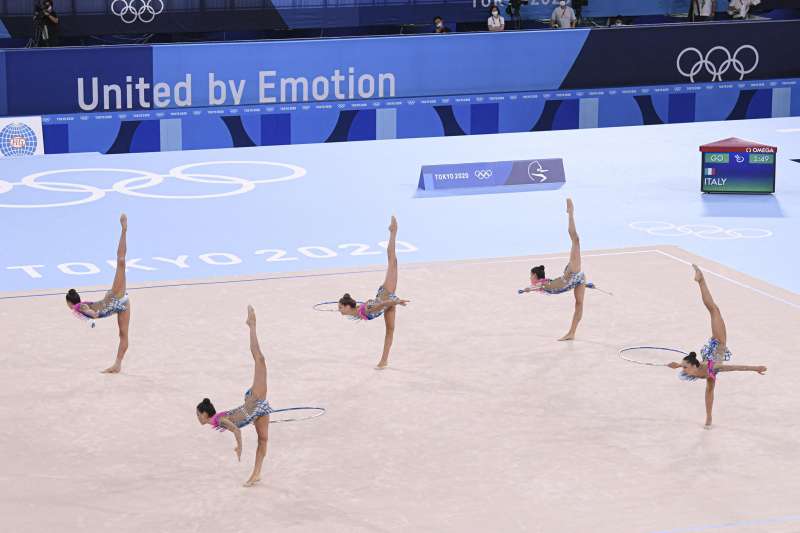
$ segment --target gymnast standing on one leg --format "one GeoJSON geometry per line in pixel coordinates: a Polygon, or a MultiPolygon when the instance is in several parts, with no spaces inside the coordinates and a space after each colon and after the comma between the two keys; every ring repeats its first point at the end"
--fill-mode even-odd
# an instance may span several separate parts
{"type": "Polygon", "coordinates": [[[338,309],[341,314],[364,320],[372,320],[383,315],[385,322],[385,338],[382,356],[376,368],[382,369],[388,366],[389,353],[392,345],[395,326],[396,305],[405,306],[408,301],[398,298],[395,293],[398,280],[398,264],[396,254],[396,238],[398,226],[396,219],[393,215],[389,226],[390,238],[387,248],[388,266],[385,280],[378,290],[375,298],[359,304],[348,292],[338,301],[338,309]]]}
{"type": "Polygon", "coordinates": [[[249,328],[250,348],[255,364],[253,383],[250,389],[245,393],[243,405],[228,411],[217,412],[209,399],[205,398],[197,407],[197,418],[202,425],[209,424],[214,428],[221,431],[230,430],[235,437],[237,445],[234,450],[239,461],[241,460],[242,447],[241,428],[253,422],[258,436],[258,442],[253,470],[249,479],[245,482],[244,486],[252,486],[260,481],[262,465],[267,453],[269,421],[269,415],[273,411],[267,400],[267,366],[259,345],[256,328],[256,315],[252,306],[247,307],[248,314],[246,322],[249,328]]]}
{"type": "Polygon", "coordinates": [[[698,283],[703,303],[710,313],[712,336],[701,350],[703,365],[697,359],[696,353],[692,352],[684,358],[681,363],[673,362],[668,365],[672,369],[682,368],[679,378],[686,381],[693,381],[699,379],[706,379],[705,401],[706,409],[706,416],[705,429],[712,429],[712,414],[716,381],[716,374],[721,372],[742,371],[753,371],[763,375],[767,371],[767,367],[761,366],[727,365],[723,361],[729,361],[732,355],[726,345],[727,339],[726,327],[720,311],[712,298],[703,274],[699,268],[693,264],[695,273],[694,280],[698,283]]]}
{"type": "Polygon", "coordinates": [[[79,293],[74,289],[70,289],[66,296],[66,301],[69,308],[81,317],[90,319],[105,318],[115,314],[117,315],[119,334],[119,343],[115,363],[102,372],[107,373],[119,373],[123,359],[128,348],[128,337],[130,317],[130,302],[126,289],[126,249],[127,217],[124,213],[120,216],[121,232],[117,253],[117,260],[115,277],[111,289],[106,294],[102,300],[95,302],[82,302],[79,293]]]}
{"type": "Polygon", "coordinates": [[[594,284],[587,282],[585,273],[581,271],[580,239],[576,230],[574,219],[574,208],[572,200],[568,198],[565,202],[569,220],[568,225],[568,231],[571,241],[571,248],[569,262],[564,271],[563,275],[554,279],[546,278],[544,265],[531,268],[531,286],[519,292],[541,292],[549,294],[560,294],[574,289],[575,305],[572,322],[569,331],[558,340],[562,341],[573,340],[579,323],[582,318],[585,292],[586,287],[595,288],[594,284]]]}

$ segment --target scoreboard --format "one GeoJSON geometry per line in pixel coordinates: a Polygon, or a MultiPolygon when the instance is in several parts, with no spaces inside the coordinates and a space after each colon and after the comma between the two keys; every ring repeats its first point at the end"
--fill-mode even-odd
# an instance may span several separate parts
{"type": "Polygon", "coordinates": [[[702,153],[701,176],[701,191],[708,193],[736,193],[767,194],[775,192],[776,147],[732,138],[699,147],[702,153]]]}

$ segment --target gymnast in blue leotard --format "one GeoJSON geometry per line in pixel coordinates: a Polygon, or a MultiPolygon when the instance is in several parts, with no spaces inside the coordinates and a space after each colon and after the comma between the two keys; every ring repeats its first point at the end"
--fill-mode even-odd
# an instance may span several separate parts
{"type": "Polygon", "coordinates": [[[531,268],[531,286],[520,292],[542,292],[548,294],[560,294],[573,290],[575,298],[575,308],[571,325],[569,331],[558,340],[565,341],[574,339],[577,327],[582,317],[585,291],[586,288],[594,288],[594,284],[587,282],[585,273],[581,271],[580,241],[575,227],[574,216],[574,206],[572,200],[568,197],[566,205],[569,221],[568,226],[568,232],[572,243],[569,262],[566,267],[562,276],[552,279],[546,278],[544,265],[531,268]]]}
{"type": "Polygon", "coordinates": [[[204,398],[202,402],[198,404],[196,414],[201,425],[209,424],[212,428],[222,431],[228,430],[232,432],[236,440],[237,445],[235,451],[238,460],[241,460],[242,445],[241,428],[253,423],[258,436],[258,444],[254,467],[250,478],[245,482],[245,486],[252,486],[260,481],[262,465],[267,452],[269,421],[270,415],[273,411],[267,399],[267,368],[265,359],[258,342],[256,327],[256,315],[252,306],[247,306],[248,316],[246,322],[250,331],[250,348],[255,364],[254,376],[251,388],[245,393],[243,405],[231,410],[218,412],[208,398],[204,398]]]}
{"type": "Polygon", "coordinates": [[[387,244],[387,251],[388,265],[384,283],[379,287],[375,298],[362,303],[357,302],[348,292],[338,301],[338,309],[341,314],[357,320],[370,321],[383,316],[385,323],[385,336],[382,356],[376,367],[378,369],[385,369],[388,365],[389,353],[392,345],[395,326],[396,305],[404,306],[410,301],[399,298],[395,293],[398,281],[398,264],[396,254],[396,238],[398,227],[396,218],[392,216],[389,228],[390,238],[387,244]]]}
{"type": "Polygon", "coordinates": [[[120,216],[121,232],[117,253],[116,272],[111,289],[106,293],[103,299],[95,302],[82,301],[80,296],[75,289],[70,289],[66,295],[66,302],[69,308],[78,316],[85,319],[93,319],[104,318],[116,315],[118,324],[119,336],[119,343],[115,363],[102,372],[107,373],[120,373],[121,365],[128,347],[128,334],[131,310],[130,302],[126,289],[126,251],[127,217],[124,213],[120,216]]]}

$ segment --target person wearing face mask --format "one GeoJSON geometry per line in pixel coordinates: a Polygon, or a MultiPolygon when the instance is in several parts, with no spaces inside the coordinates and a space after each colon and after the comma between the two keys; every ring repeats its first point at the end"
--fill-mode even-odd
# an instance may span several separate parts
{"type": "Polygon", "coordinates": [[[571,6],[567,5],[565,0],[560,0],[559,5],[554,10],[551,16],[551,24],[553,28],[576,28],[577,19],[574,11],[571,6]]]}
{"type": "Polygon", "coordinates": [[[442,17],[436,16],[434,19],[435,33],[441,34],[450,32],[449,28],[444,25],[442,17]]]}
{"type": "Polygon", "coordinates": [[[487,21],[488,31],[495,32],[504,31],[505,27],[505,19],[499,14],[499,10],[497,5],[493,5],[490,10],[490,16],[487,21]]]}
{"type": "Polygon", "coordinates": [[[690,21],[707,21],[713,19],[716,8],[716,0],[692,0],[690,11],[690,21]]]}

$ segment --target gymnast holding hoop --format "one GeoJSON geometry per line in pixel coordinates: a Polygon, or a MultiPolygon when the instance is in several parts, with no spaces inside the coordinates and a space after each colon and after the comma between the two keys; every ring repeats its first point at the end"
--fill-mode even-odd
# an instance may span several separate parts
{"type": "Polygon", "coordinates": [[[74,289],[70,289],[66,295],[66,304],[78,317],[89,320],[109,317],[116,314],[118,323],[119,337],[119,343],[115,363],[102,372],[107,373],[119,373],[123,359],[128,348],[128,334],[130,319],[130,302],[126,289],[126,250],[127,217],[124,213],[120,216],[121,234],[118,245],[116,271],[111,290],[107,292],[102,300],[95,302],[82,302],[79,293],[74,289]]]}
{"type": "Polygon", "coordinates": [[[245,393],[243,405],[228,411],[217,412],[209,399],[205,397],[197,407],[197,418],[201,425],[209,424],[215,429],[221,431],[228,430],[233,433],[237,444],[234,450],[239,461],[241,461],[242,446],[241,429],[251,423],[255,426],[258,437],[258,443],[253,471],[249,479],[245,482],[244,486],[249,487],[260,482],[262,465],[267,453],[269,421],[270,414],[273,410],[267,400],[267,366],[259,345],[256,328],[256,316],[253,306],[248,306],[246,323],[249,328],[250,348],[255,364],[253,383],[250,389],[245,393]]]}
{"type": "Polygon", "coordinates": [[[385,337],[383,350],[381,358],[376,368],[383,369],[388,366],[389,353],[392,345],[395,326],[396,305],[404,306],[410,301],[401,299],[395,295],[398,279],[398,265],[396,253],[396,238],[398,227],[396,218],[392,216],[389,228],[390,236],[387,247],[388,266],[384,282],[379,288],[375,298],[362,303],[357,302],[348,292],[338,301],[338,311],[343,315],[366,321],[372,320],[383,315],[385,323],[385,337]]]}
{"type": "Polygon", "coordinates": [[[767,367],[761,366],[727,365],[723,362],[730,360],[732,355],[727,346],[727,338],[726,327],[720,311],[712,297],[703,274],[697,265],[692,265],[695,272],[694,279],[699,286],[703,303],[710,313],[712,336],[701,350],[703,364],[698,361],[696,352],[690,352],[680,363],[676,362],[669,363],[669,367],[675,369],[682,369],[678,377],[685,381],[706,380],[705,404],[706,408],[706,414],[705,429],[712,429],[712,414],[717,373],[721,372],[744,371],[753,371],[763,375],[767,371],[767,367]]]}
{"type": "Polygon", "coordinates": [[[571,198],[566,199],[566,208],[569,220],[568,225],[568,231],[571,241],[571,248],[569,261],[562,276],[554,279],[546,278],[544,265],[536,266],[531,269],[530,286],[517,292],[521,293],[536,292],[542,292],[548,294],[559,294],[574,290],[575,304],[572,322],[569,331],[559,341],[573,340],[579,323],[583,314],[584,297],[586,287],[596,289],[593,283],[587,282],[585,273],[581,271],[580,239],[576,230],[574,219],[574,206],[571,198]]]}

